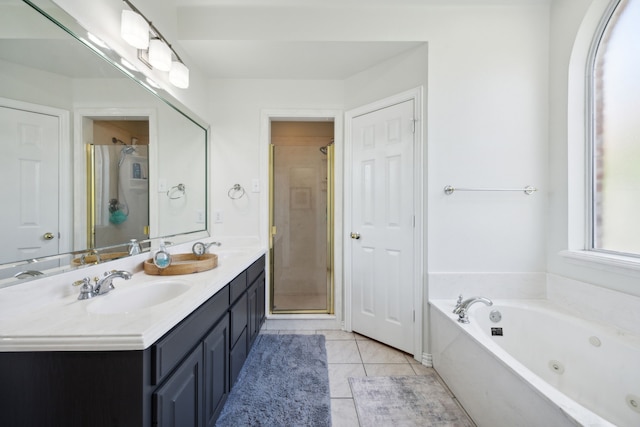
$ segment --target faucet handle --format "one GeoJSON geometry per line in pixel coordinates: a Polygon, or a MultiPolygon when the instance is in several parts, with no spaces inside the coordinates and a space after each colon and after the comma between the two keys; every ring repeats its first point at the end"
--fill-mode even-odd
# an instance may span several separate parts
{"type": "Polygon", "coordinates": [[[72,282],[73,286],[81,286],[80,293],[77,300],[84,300],[89,299],[95,296],[94,289],[93,285],[91,283],[91,279],[88,277],[83,278],[83,279],[72,282]]]}
{"type": "Polygon", "coordinates": [[[91,279],[89,277],[85,277],[85,278],[78,280],[75,281],[71,284],[74,286],[80,286],[85,284],[89,284],[91,279]]]}
{"type": "Polygon", "coordinates": [[[456,300],[456,305],[452,312],[457,314],[458,312],[458,310],[461,306],[463,302],[463,297],[461,293],[458,297],[457,302],[456,300]]]}

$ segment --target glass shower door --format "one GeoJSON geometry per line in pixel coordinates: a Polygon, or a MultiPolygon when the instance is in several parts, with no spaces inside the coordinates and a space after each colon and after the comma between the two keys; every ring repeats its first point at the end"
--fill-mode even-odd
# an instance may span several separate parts
{"type": "Polygon", "coordinates": [[[276,313],[331,313],[330,246],[328,242],[330,237],[330,191],[328,177],[328,172],[330,165],[330,154],[327,146],[309,145],[273,145],[272,172],[273,183],[272,194],[272,212],[273,232],[271,312],[276,313]]]}

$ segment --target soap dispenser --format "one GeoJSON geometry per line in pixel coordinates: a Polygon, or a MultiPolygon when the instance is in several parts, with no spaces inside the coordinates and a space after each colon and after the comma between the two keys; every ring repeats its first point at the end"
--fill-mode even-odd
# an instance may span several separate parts
{"type": "Polygon", "coordinates": [[[164,240],[161,240],[159,249],[155,253],[153,257],[153,262],[156,267],[160,269],[167,268],[171,263],[171,256],[166,249],[166,246],[164,240]]]}

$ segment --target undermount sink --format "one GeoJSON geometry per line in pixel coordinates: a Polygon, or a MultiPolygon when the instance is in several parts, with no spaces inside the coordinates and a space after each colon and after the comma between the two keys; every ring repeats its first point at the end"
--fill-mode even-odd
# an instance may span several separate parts
{"type": "Polygon", "coordinates": [[[87,307],[87,311],[99,314],[114,314],[131,312],[155,306],[169,301],[181,295],[190,289],[189,285],[186,281],[172,280],[162,280],[123,289],[118,289],[117,284],[115,289],[105,295],[94,297],[87,307]]]}

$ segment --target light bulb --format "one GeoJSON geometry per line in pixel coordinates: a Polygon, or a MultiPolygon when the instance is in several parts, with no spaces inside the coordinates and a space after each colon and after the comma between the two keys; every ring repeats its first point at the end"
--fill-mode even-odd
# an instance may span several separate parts
{"type": "Polygon", "coordinates": [[[162,40],[158,39],[151,39],[149,46],[149,50],[148,54],[149,62],[153,67],[161,71],[170,71],[171,67],[172,59],[172,54],[171,50],[162,40]]]}
{"type": "Polygon", "coordinates": [[[149,45],[149,25],[145,18],[140,15],[139,14],[129,10],[123,10],[121,18],[121,37],[132,46],[138,49],[146,49],[149,45]]]}

